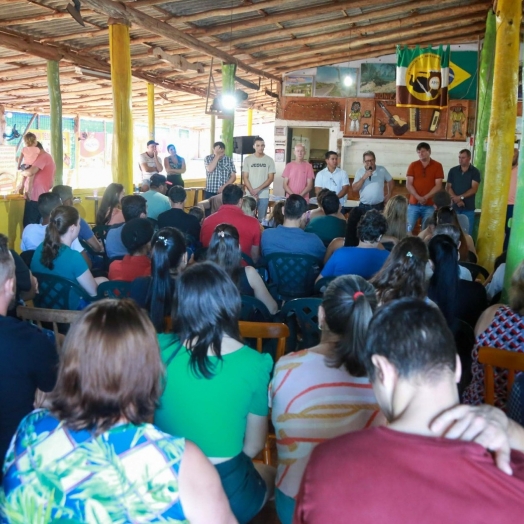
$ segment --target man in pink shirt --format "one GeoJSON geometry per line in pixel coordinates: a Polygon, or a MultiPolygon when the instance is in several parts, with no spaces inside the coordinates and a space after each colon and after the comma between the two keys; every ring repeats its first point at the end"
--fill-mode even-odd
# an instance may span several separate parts
{"type": "Polygon", "coordinates": [[[38,199],[40,195],[49,191],[53,185],[54,177],[56,169],[55,163],[51,155],[44,150],[39,141],[36,146],[41,150],[33,165],[21,173],[27,180],[27,188],[25,194],[26,201],[24,210],[23,225],[24,227],[30,224],[40,222],[41,216],[38,210],[38,199]]]}
{"type": "MultiPolygon", "coordinates": [[[[386,427],[373,428],[346,434],[318,445],[313,451],[301,484],[294,516],[293,524],[341,524],[351,522],[366,524],[385,522],[392,524],[490,523],[512,521],[524,512],[524,453],[512,449],[509,464],[513,475],[498,468],[493,456],[475,440],[481,429],[470,431],[473,436],[463,438],[476,442],[446,439],[436,436],[433,427],[436,417],[456,406],[459,401],[456,383],[460,380],[461,368],[452,334],[438,309],[418,299],[402,298],[383,306],[375,315],[369,325],[365,346],[360,355],[381,410],[390,424],[386,427]]],[[[522,442],[510,441],[514,447],[522,451],[522,442]]],[[[452,431],[448,422],[444,433],[452,431]]]]}
{"type": "Polygon", "coordinates": [[[297,144],[294,149],[296,160],[287,164],[282,174],[283,180],[283,187],[287,197],[292,194],[300,195],[305,198],[308,203],[309,201],[309,192],[313,189],[314,179],[314,173],[311,164],[304,160],[305,152],[305,148],[303,144],[297,144]]]}

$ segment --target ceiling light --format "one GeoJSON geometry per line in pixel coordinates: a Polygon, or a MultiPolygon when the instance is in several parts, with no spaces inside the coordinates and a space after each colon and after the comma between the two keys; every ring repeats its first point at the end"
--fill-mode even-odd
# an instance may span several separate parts
{"type": "Polygon", "coordinates": [[[221,105],[223,109],[228,110],[233,110],[237,105],[237,99],[234,94],[223,94],[221,97],[221,105]]]}

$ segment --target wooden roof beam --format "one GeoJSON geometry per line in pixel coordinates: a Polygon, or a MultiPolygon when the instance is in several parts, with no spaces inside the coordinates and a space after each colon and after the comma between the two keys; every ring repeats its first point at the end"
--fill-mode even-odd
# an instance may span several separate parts
{"type": "Polygon", "coordinates": [[[164,22],[162,22],[133,8],[126,4],[109,0],[82,0],[84,4],[89,6],[98,12],[102,12],[112,18],[126,20],[146,30],[187,47],[204,53],[210,56],[221,60],[227,63],[235,64],[238,68],[256,75],[272,79],[280,83],[281,79],[265,72],[247,65],[233,56],[215,48],[208,44],[204,43],[164,22]]]}

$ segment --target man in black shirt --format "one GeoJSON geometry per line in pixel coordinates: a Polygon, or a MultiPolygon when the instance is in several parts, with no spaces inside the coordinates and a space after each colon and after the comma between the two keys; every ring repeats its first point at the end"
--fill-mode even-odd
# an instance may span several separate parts
{"type": "Polygon", "coordinates": [[[15,299],[16,287],[15,264],[8,247],[8,238],[0,234],[0,337],[1,341],[0,348],[0,464],[2,467],[7,449],[20,421],[33,410],[34,399],[37,388],[45,392],[51,391],[55,385],[58,362],[58,358],[53,341],[39,329],[26,322],[6,315],[10,305],[15,299]]]}
{"type": "Polygon", "coordinates": [[[174,227],[180,230],[188,238],[188,243],[192,244],[200,239],[200,223],[196,217],[185,212],[184,207],[187,195],[185,189],[181,186],[173,186],[169,191],[168,195],[171,202],[171,209],[162,213],[158,217],[158,226],[160,229],[164,227],[174,227]]]}

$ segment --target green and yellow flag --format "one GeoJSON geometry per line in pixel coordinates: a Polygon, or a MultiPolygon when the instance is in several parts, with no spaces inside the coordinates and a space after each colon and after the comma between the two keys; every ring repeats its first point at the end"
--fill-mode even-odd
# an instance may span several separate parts
{"type": "Polygon", "coordinates": [[[396,105],[400,107],[413,107],[441,109],[448,106],[449,65],[450,57],[450,45],[445,49],[441,46],[435,50],[431,47],[410,49],[406,47],[397,46],[396,98],[396,105]]]}

